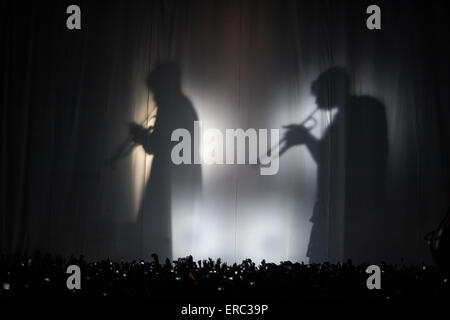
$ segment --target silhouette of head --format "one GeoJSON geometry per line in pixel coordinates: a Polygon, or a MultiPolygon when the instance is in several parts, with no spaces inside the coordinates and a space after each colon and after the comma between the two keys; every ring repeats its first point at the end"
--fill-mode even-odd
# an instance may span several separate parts
{"type": "Polygon", "coordinates": [[[350,78],[346,70],[341,67],[332,67],[320,74],[318,78],[311,84],[311,92],[316,98],[316,103],[319,109],[330,109],[334,107],[341,107],[345,105],[350,95],[350,78]]]}
{"type": "Polygon", "coordinates": [[[152,261],[153,263],[158,264],[159,264],[159,259],[157,254],[156,253],[152,253],[151,255],[152,261]]]}
{"type": "Polygon", "coordinates": [[[149,88],[154,94],[154,98],[156,102],[170,99],[172,96],[181,92],[181,77],[179,67],[174,62],[168,61],[165,61],[158,63],[148,76],[147,80],[147,84],[149,88]]]}

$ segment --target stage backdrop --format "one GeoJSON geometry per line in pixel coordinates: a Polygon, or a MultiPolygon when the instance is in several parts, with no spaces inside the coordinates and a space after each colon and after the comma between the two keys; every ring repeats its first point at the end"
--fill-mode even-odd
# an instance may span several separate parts
{"type": "Polygon", "coordinates": [[[1,202],[1,252],[31,253],[36,250],[66,255],[82,253],[89,258],[148,258],[153,250],[174,258],[191,254],[197,259],[211,257],[231,262],[249,258],[269,261],[322,259],[335,261],[352,258],[358,261],[431,261],[423,236],[441,220],[449,203],[449,102],[448,23],[442,3],[414,5],[408,1],[376,1],[382,10],[382,29],[373,31],[366,29],[366,8],[374,1],[76,1],[81,9],[81,30],[66,29],[68,1],[22,3],[10,0],[1,4],[1,202]],[[314,81],[332,67],[348,77],[348,86],[336,89],[383,111],[377,115],[357,118],[345,141],[333,138],[332,124],[346,113],[336,108],[316,111],[313,135],[334,150],[327,159],[317,160],[305,145],[294,146],[280,157],[279,173],[265,177],[251,165],[196,165],[192,172],[167,175],[154,156],[140,145],[110,167],[105,162],[128,136],[128,122],[150,125],[156,120],[148,118],[158,104],[148,85],[148,76],[165,59],[180,69],[180,93],[190,116],[167,107],[160,116],[171,122],[201,120],[204,129],[279,129],[282,138],[284,125],[300,123],[319,105],[311,90],[314,81]],[[368,177],[363,184],[353,181],[359,170],[356,154],[373,155],[373,165],[381,167],[376,184],[368,177]],[[342,151],[352,139],[364,142],[354,154],[342,151]],[[333,189],[332,197],[318,200],[322,189],[333,189]],[[363,137],[372,127],[378,138],[363,137]],[[375,194],[378,203],[361,202],[375,194]],[[339,164],[336,175],[326,170],[339,164]],[[354,186],[362,187],[361,195],[354,186]]]}

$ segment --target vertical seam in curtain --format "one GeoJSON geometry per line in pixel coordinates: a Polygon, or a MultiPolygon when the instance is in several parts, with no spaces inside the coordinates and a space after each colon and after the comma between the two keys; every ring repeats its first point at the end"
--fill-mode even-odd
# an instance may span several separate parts
{"type": "MultiPolygon", "coordinates": [[[[240,91],[241,81],[240,77],[241,59],[241,53],[242,47],[241,49],[242,33],[242,0],[239,0],[239,27],[238,50],[238,123],[242,123],[240,121],[241,112],[240,107],[240,91]]],[[[235,203],[234,226],[235,233],[234,246],[234,257],[235,263],[237,258],[237,218],[238,196],[238,174],[239,166],[235,166],[235,203]]]]}

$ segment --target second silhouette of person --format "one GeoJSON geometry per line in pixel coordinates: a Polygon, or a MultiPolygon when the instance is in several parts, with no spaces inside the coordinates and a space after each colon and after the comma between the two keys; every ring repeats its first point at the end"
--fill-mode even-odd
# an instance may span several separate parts
{"type": "Polygon", "coordinates": [[[387,154],[388,150],[387,127],[384,106],[375,98],[368,96],[357,96],[351,94],[350,78],[346,70],[340,67],[332,67],[321,74],[311,85],[311,92],[315,96],[317,106],[320,110],[328,112],[337,108],[337,114],[320,139],[315,138],[306,127],[298,125],[290,125],[284,137],[287,148],[297,145],[305,145],[318,166],[317,182],[317,198],[311,220],[312,228],[307,253],[311,263],[328,261],[335,262],[351,258],[358,261],[365,261],[366,257],[373,256],[381,237],[383,237],[381,226],[386,222],[384,200],[387,154]]]}
{"type": "MultiPolygon", "coordinates": [[[[130,124],[130,134],[136,143],[142,145],[147,153],[154,155],[150,176],[140,210],[140,224],[142,228],[142,253],[145,258],[149,258],[151,253],[156,253],[163,258],[173,259],[173,240],[175,236],[188,246],[193,237],[192,230],[192,223],[188,222],[193,219],[195,201],[201,188],[201,167],[197,165],[176,165],[172,163],[171,152],[175,142],[171,142],[171,135],[174,130],[180,128],[187,129],[194,137],[194,121],[198,121],[198,117],[193,106],[188,98],[183,93],[181,89],[181,75],[178,66],[172,62],[162,62],[155,67],[148,77],[148,86],[153,93],[153,97],[157,107],[156,121],[152,132],[137,124],[130,124]],[[187,221],[174,235],[173,230],[174,224],[173,213],[185,215],[178,220],[187,221]]],[[[194,150],[192,149],[192,160],[194,157],[194,150]]]]}

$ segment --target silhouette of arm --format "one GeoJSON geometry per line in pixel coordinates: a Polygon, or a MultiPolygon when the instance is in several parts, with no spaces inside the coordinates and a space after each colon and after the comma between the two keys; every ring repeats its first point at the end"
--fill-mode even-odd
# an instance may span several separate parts
{"type": "Polygon", "coordinates": [[[133,140],[136,144],[142,145],[146,152],[150,154],[152,154],[153,153],[154,137],[153,133],[152,133],[147,129],[137,124],[133,123],[131,124],[130,125],[130,134],[133,140]]]}

